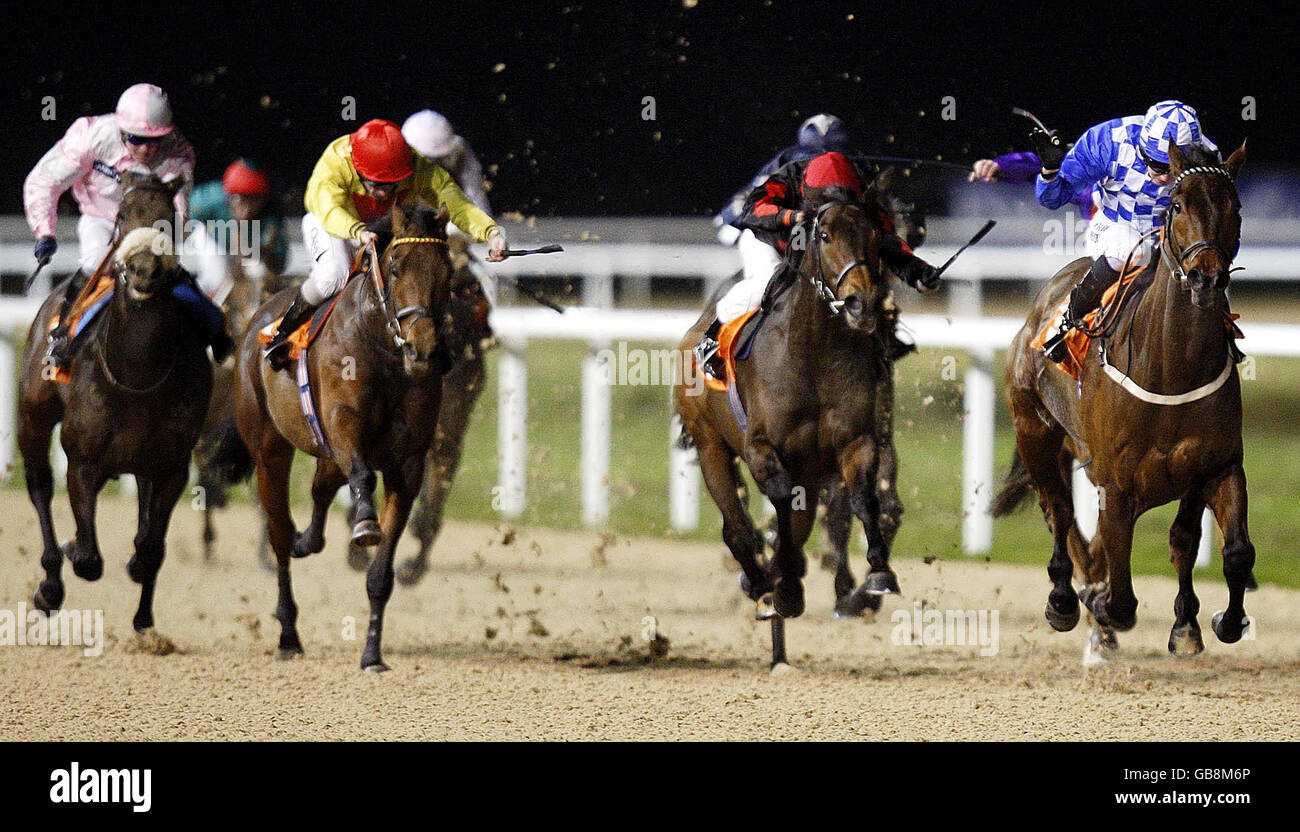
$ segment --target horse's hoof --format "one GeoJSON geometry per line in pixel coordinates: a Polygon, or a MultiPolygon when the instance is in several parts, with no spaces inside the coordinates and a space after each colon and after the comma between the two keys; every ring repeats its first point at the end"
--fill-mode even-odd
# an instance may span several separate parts
{"type": "Polygon", "coordinates": [[[151,577],[141,563],[138,557],[133,555],[128,561],[126,565],[128,575],[132,581],[138,584],[142,584],[151,577]]]}
{"type": "Polygon", "coordinates": [[[780,617],[775,608],[772,593],[766,593],[756,600],[755,619],[758,621],[768,621],[780,617]]]}
{"type": "Polygon", "coordinates": [[[295,558],[302,558],[319,552],[323,550],[325,542],[323,536],[319,537],[318,541],[312,542],[305,533],[300,532],[295,534],[292,550],[292,556],[295,558]]]}
{"type": "Polygon", "coordinates": [[[1055,608],[1049,600],[1044,609],[1044,616],[1051,627],[1058,632],[1069,632],[1077,626],[1080,616],[1079,606],[1077,602],[1068,606],[1068,610],[1062,611],[1055,608]]]}
{"type": "Polygon", "coordinates": [[[1106,665],[1110,663],[1110,658],[1119,648],[1113,632],[1094,628],[1090,632],[1088,641],[1085,645],[1083,657],[1083,664],[1084,668],[1106,665]]]}
{"type": "Polygon", "coordinates": [[[795,618],[801,616],[805,609],[804,589],[801,580],[793,578],[779,580],[772,594],[774,609],[781,618],[795,618]]]}
{"type": "Polygon", "coordinates": [[[867,575],[858,591],[873,595],[880,596],[888,594],[902,594],[895,573],[886,567],[885,569],[872,569],[867,575]]]}
{"type": "Polygon", "coordinates": [[[305,655],[301,646],[288,648],[282,647],[278,649],[275,657],[277,661],[288,661],[301,658],[305,655]]]}
{"type": "Polygon", "coordinates": [[[427,572],[427,562],[414,558],[409,558],[401,563],[396,570],[395,576],[398,582],[405,586],[411,586],[417,584],[427,572]]]}
{"type": "Polygon", "coordinates": [[[1235,626],[1225,615],[1225,611],[1217,611],[1212,617],[1212,627],[1217,637],[1222,643],[1231,644],[1239,641],[1249,625],[1249,618],[1243,617],[1235,626]]]}
{"type": "Polygon", "coordinates": [[[872,596],[852,592],[839,598],[831,615],[831,620],[855,620],[862,617],[868,608],[867,600],[873,598],[878,601],[881,596],[872,596]]]}
{"type": "Polygon", "coordinates": [[[745,595],[751,600],[758,602],[766,595],[773,590],[773,586],[770,580],[766,578],[758,585],[753,584],[747,575],[742,572],[739,578],[740,587],[745,595]]]}
{"type": "Polygon", "coordinates": [[[785,662],[779,662],[772,665],[770,672],[773,677],[783,676],[797,674],[799,669],[785,662]]]}
{"type": "Polygon", "coordinates": [[[1084,589],[1080,596],[1085,602],[1089,610],[1099,625],[1104,628],[1116,631],[1125,632],[1130,630],[1136,625],[1136,612],[1121,616],[1114,615],[1109,608],[1109,593],[1096,587],[1105,585],[1093,585],[1084,589]]]}
{"type": "Polygon", "coordinates": [[[104,569],[104,563],[101,556],[96,555],[91,557],[78,560],[69,559],[71,563],[74,574],[83,579],[91,582],[96,581],[102,577],[104,569]]]}
{"type": "Polygon", "coordinates": [[[1176,626],[1172,628],[1168,644],[1168,649],[1171,654],[1186,656],[1200,654],[1205,648],[1199,627],[1194,622],[1181,626],[1176,626]]]}
{"type": "Polygon", "coordinates": [[[60,583],[55,583],[47,579],[42,581],[38,586],[33,595],[33,604],[35,608],[46,614],[60,609],[64,598],[64,586],[60,583]]]}
{"type": "Polygon", "coordinates": [[[354,525],[350,541],[351,545],[366,547],[378,545],[382,538],[382,531],[378,523],[372,519],[361,521],[354,525]]]}
{"type": "Polygon", "coordinates": [[[371,558],[367,548],[350,543],[347,550],[347,565],[353,570],[359,572],[363,572],[367,570],[369,566],[371,558]]]}
{"type": "Polygon", "coordinates": [[[364,672],[377,674],[387,672],[391,669],[381,661],[371,663],[363,665],[362,669],[364,672]]]}

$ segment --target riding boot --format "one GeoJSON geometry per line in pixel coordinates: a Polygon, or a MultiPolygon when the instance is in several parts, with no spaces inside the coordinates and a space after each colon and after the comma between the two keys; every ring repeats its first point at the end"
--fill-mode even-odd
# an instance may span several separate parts
{"type": "Polygon", "coordinates": [[[58,314],[58,324],[49,332],[46,357],[57,366],[62,367],[69,356],[71,343],[69,324],[69,317],[74,303],[85,284],[87,277],[80,267],[69,279],[65,288],[64,296],[58,314]]]}
{"type": "Polygon", "coordinates": [[[316,307],[307,302],[299,290],[292,303],[285,313],[274,335],[263,351],[263,355],[269,362],[273,370],[284,370],[289,364],[289,347],[288,338],[304,321],[308,320],[316,307]]]}
{"type": "Polygon", "coordinates": [[[1099,306],[1104,291],[1120,277],[1104,255],[1096,259],[1089,270],[1071,291],[1069,302],[1062,319],[1059,331],[1045,342],[1042,349],[1045,356],[1050,360],[1058,363],[1066,359],[1068,352],[1065,338],[1068,331],[1082,325],[1084,316],[1099,306]]]}
{"type": "Polygon", "coordinates": [[[716,379],[722,379],[725,371],[718,355],[719,344],[716,339],[721,329],[721,321],[715,318],[706,331],[701,341],[694,349],[697,362],[704,369],[707,374],[716,379]]]}

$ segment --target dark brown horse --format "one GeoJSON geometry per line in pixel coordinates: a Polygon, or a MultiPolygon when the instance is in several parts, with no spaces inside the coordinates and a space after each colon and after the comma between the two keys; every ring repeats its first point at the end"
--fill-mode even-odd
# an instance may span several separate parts
{"type": "Polygon", "coordinates": [[[107,480],[130,472],[138,482],[139,517],[134,556],[128,561],[128,573],[141,587],[140,603],[132,624],[138,633],[153,628],[153,587],[165,553],[165,536],[170,516],[188,480],[189,461],[208,403],[213,377],[203,334],[198,332],[189,313],[169,291],[184,274],[173,256],[159,253],[168,236],[148,228],[155,220],[172,218],[174,188],[155,180],[128,180],[118,217],[123,240],[114,260],[115,291],[106,308],[93,321],[81,347],[69,362],[69,383],[55,382],[44,357],[45,336],[64,295],[61,287],[44,302],[28,334],[19,389],[18,440],[24,463],[29,495],[38,513],[43,537],[42,565],[47,575],[35,591],[34,606],[46,612],[60,608],[64,595],[60,564],[65,554],[79,578],[95,581],[103,574],[103,561],[96,538],[95,513],[97,495],[107,480]],[[50,512],[54,483],[48,456],[52,430],[62,421],[61,443],[68,459],[67,486],[77,529],[75,540],[59,548],[50,512]]]}
{"type": "Polygon", "coordinates": [[[1030,343],[1060,305],[1088,262],[1076,261],[1056,275],[1039,294],[1026,323],[1012,344],[1006,379],[1018,450],[1006,486],[995,502],[995,513],[1005,513],[1035,487],[1055,545],[1048,571],[1053,584],[1044,614],[1054,630],[1069,631],[1078,622],[1080,597],[1071,583],[1076,565],[1086,582],[1081,598],[1102,631],[1093,635],[1093,645],[1107,646],[1107,633],[1131,629],[1138,608],[1129,573],[1133,527],[1140,514],[1176,499],[1181,502],[1170,532],[1170,548],[1179,583],[1168,650],[1189,655],[1203,650],[1192,578],[1203,510],[1208,504],[1225,536],[1224,570],[1229,592],[1228,610],[1213,617],[1214,632],[1225,644],[1240,640],[1245,626],[1244,595],[1256,554],[1247,531],[1247,492],[1243,465],[1241,394],[1225,319],[1230,267],[1240,239],[1240,204],[1234,182],[1245,161],[1245,143],[1223,164],[1197,147],[1185,154],[1170,147],[1173,188],[1152,285],[1116,321],[1112,334],[1092,341],[1078,382],[1053,366],[1030,343]],[[1101,501],[1098,534],[1086,548],[1074,522],[1069,474],[1074,460],[1088,464],[1101,501]]]}
{"type": "Polygon", "coordinates": [[[365,579],[371,610],[361,668],[373,671],[386,670],[381,653],[383,611],[393,588],[393,555],[422,482],[426,454],[434,436],[441,399],[443,357],[439,329],[447,303],[450,267],[445,238],[446,210],[416,205],[394,207],[386,230],[392,235],[376,265],[379,274],[358,275],[344,287],[331,317],[307,355],[315,407],[328,448],[319,446],[300,408],[298,389],[292,372],[274,372],[262,358],[257,332],[284,312],[293,296],[288,290],[277,295],[259,310],[242,342],[238,358],[235,401],[238,430],[256,465],[258,489],[277,566],[279,584],[280,658],[290,658],[303,652],[296,628],[297,608],[292,596],[289,558],[309,555],[323,549],[325,518],[336,491],[346,482],[357,505],[351,540],[361,545],[380,545],[365,579]],[[314,506],[310,526],[296,535],[288,501],[289,475],[295,448],[318,458],[311,494],[314,506]],[[377,471],[383,474],[385,490],[381,529],[373,503],[377,471]]]}
{"type": "MultiPolygon", "coordinates": [[[[767,323],[756,334],[750,358],[737,364],[736,381],[749,424],[742,432],[724,393],[711,391],[695,396],[683,377],[674,388],[674,401],[685,431],[696,447],[706,486],[724,516],[723,538],[742,568],[742,591],[760,603],[760,618],[793,618],[803,613],[806,563],[801,547],[812,529],[819,490],[838,480],[848,489],[850,507],[866,529],[870,570],[855,594],[863,597],[898,592],[897,580],[888,563],[889,548],[881,529],[877,476],[880,455],[876,439],[878,415],[874,400],[884,375],[893,371],[887,353],[884,303],[888,295],[879,255],[881,229],[874,222],[875,211],[859,204],[831,202],[819,209],[809,225],[808,246],[791,286],[774,301],[767,323]],[[761,562],[762,542],[738,494],[737,456],[744,459],[757,484],[776,508],[778,540],[771,564],[761,562]]],[[[682,340],[682,352],[689,355],[713,316],[709,308],[682,340]]],[[[778,629],[774,629],[774,665],[785,660],[778,629]]]]}

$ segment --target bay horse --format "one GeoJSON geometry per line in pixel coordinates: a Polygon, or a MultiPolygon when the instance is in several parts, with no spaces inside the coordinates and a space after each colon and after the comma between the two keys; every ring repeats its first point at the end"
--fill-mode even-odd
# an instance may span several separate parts
{"type": "Polygon", "coordinates": [[[351,542],[379,547],[365,578],[371,613],[360,667],[368,671],[385,671],[381,648],[384,609],[393,589],[395,549],[421,485],[426,455],[433,438],[443,390],[440,325],[447,305],[450,270],[446,239],[447,209],[415,203],[397,206],[373,228],[389,239],[376,261],[369,253],[371,275],[356,275],[339,294],[334,311],[307,353],[313,397],[327,448],[318,444],[300,408],[298,385],[290,372],[274,372],[263,358],[257,332],[283,314],[293,297],[292,289],[277,294],[258,311],[242,341],[236,367],[235,405],[238,432],[255,464],[258,490],[277,567],[279,590],[277,617],[281,625],[279,658],[291,658],[304,652],[296,628],[298,610],[292,595],[289,560],[322,551],[326,514],[337,490],[346,482],[356,505],[351,542]],[[296,534],[289,508],[289,474],[296,449],[316,457],[311,524],[296,534]],[[381,527],[374,506],[376,471],[383,474],[385,490],[381,527]]]}
{"type": "Polygon", "coordinates": [[[1213,629],[1222,643],[1238,642],[1245,628],[1244,595],[1256,555],[1247,530],[1247,493],[1243,462],[1241,393],[1226,315],[1230,269],[1240,239],[1240,203],[1234,183],[1245,161],[1245,142],[1222,164],[1207,150],[1169,148],[1173,185],[1151,286],[1116,319],[1112,330],[1091,342],[1078,382],[1051,365],[1030,343],[1053,315],[1089,262],[1085,259],[1069,264],[1040,291],[1026,322],[1013,341],[1006,373],[1007,394],[1016,432],[1017,452],[1005,486],[995,501],[995,514],[1006,513],[1034,488],[1055,543],[1048,570],[1053,585],[1044,614],[1054,630],[1069,631],[1078,623],[1080,599],[1097,624],[1088,651],[1114,649],[1113,633],[1135,626],[1137,602],[1129,576],[1133,528],[1140,514],[1177,499],[1180,505],[1170,531],[1170,552],[1179,582],[1168,649],[1173,654],[1195,654],[1203,650],[1192,578],[1203,510],[1208,504],[1224,534],[1223,567],[1229,593],[1227,610],[1212,617],[1213,629]],[[1101,502],[1097,535],[1086,548],[1074,521],[1069,469],[1075,460],[1088,465],[1101,502]],[[1080,595],[1071,583],[1076,565],[1086,584],[1080,595]]]}
{"type": "MultiPolygon", "coordinates": [[[[403,585],[415,585],[425,576],[433,545],[442,528],[444,508],[463,454],[464,441],[475,406],[485,386],[487,375],[485,353],[493,335],[488,322],[489,302],[478,279],[470,268],[467,255],[464,264],[454,270],[451,280],[444,339],[453,363],[444,377],[444,390],[435,436],[426,461],[423,486],[409,520],[409,528],[419,542],[417,553],[399,564],[396,570],[396,579],[403,585]]],[[[367,569],[370,559],[368,550],[350,543],[347,562],[358,571],[367,569]]],[[[458,238],[451,238],[453,262],[457,260],[458,238]]]]}
{"type": "MultiPolygon", "coordinates": [[[[724,393],[710,390],[695,396],[684,374],[703,370],[685,365],[674,387],[674,405],[683,422],[683,436],[695,444],[705,484],[723,516],[723,539],[742,568],[741,589],[759,604],[759,617],[773,620],[773,665],[786,663],[780,620],[800,616],[804,610],[805,542],[813,526],[817,497],[822,487],[841,481],[849,493],[849,505],[866,530],[870,570],[854,594],[861,597],[899,592],[897,578],[889,566],[889,545],[882,533],[877,478],[880,455],[876,439],[879,415],[874,401],[884,376],[892,373],[882,321],[888,290],[880,260],[881,228],[876,224],[874,208],[862,204],[832,201],[819,208],[808,223],[807,244],[791,285],[774,299],[767,321],[754,337],[750,358],[736,364],[736,384],[748,424],[742,431],[724,393]],[[763,543],[739,496],[738,456],[745,461],[756,483],[776,508],[778,538],[774,556],[768,564],[761,560],[763,543]]],[[[709,307],[681,341],[682,354],[689,357],[714,315],[709,307]]]]}
{"type": "Polygon", "coordinates": [[[170,288],[185,276],[175,256],[165,253],[169,235],[149,227],[157,220],[174,220],[172,201],[178,185],[127,175],[118,220],[121,244],[112,261],[116,287],[107,305],[89,325],[83,346],[68,360],[68,383],[56,382],[44,354],[47,331],[63,300],[63,287],[57,288],[42,305],[27,335],[18,400],[18,445],[23,458],[28,492],[39,518],[43,542],[41,564],[47,574],[34,593],[33,605],[44,613],[59,609],[65,596],[60,567],[65,556],[78,576],[91,582],[103,576],[103,562],[95,531],[96,498],[107,480],[130,472],[138,483],[138,527],[127,573],[142,587],[133,629],[143,634],[155,626],[152,608],[156,577],[165,555],[165,536],[172,512],[189,479],[189,459],[208,405],[213,376],[204,338],[170,288]],[[67,489],[76,525],[76,539],[60,547],[50,513],[54,482],[48,456],[52,429],[62,421],[61,443],[68,460],[67,489]]]}

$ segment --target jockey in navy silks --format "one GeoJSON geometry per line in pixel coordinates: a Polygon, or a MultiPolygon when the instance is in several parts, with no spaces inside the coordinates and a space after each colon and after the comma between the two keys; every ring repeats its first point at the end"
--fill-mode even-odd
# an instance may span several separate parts
{"type": "Polygon", "coordinates": [[[1086,240],[1087,254],[1095,261],[1073,289],[1060,331],[1044,344],[1043,351],[1053,362],[1064,360],[1066,349],[1064,335],[1080,324],[1084,315],[1098,305],[1104,290],[1118,279],[1126,261],[1133,266],[1149,263],[1156,244],[1152,236],[1142,236],[1163,225],[1174,181],[1170,173],[1169,149],[1172,144],[1184,149],[1198,144],[1218,156],[1217,146],[1202,134],[1195,109],[1179,101],[1166,99],[1150,107],[1145,115],[1112,119],[1088,129],[1067,153],[1056,134],[1036,128],[1031,136],[1043,166],[1035,183],[1035,195],[1041,204],[1053,210],[1071,202],[1081,193],[1095,192],[1097,209],[1090,222],[1086,240]]]}

